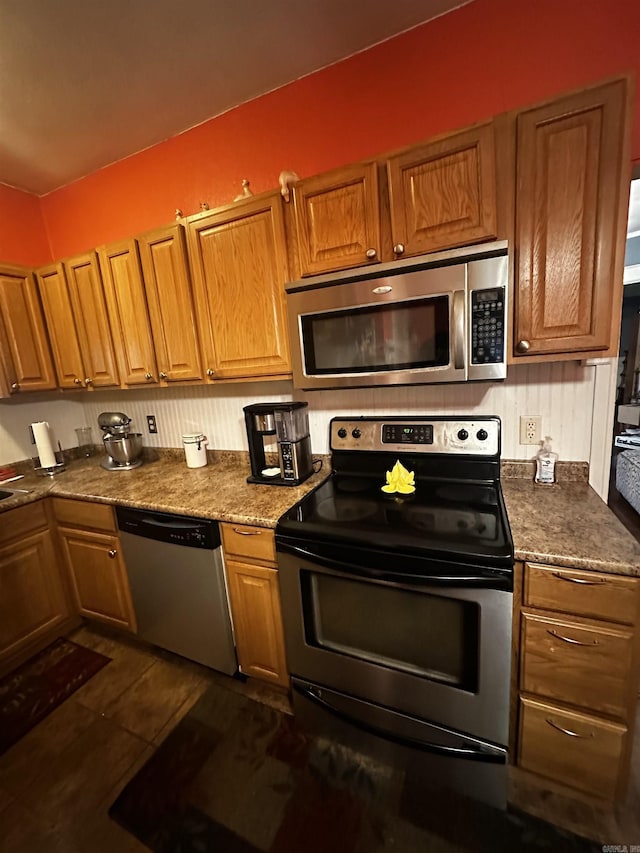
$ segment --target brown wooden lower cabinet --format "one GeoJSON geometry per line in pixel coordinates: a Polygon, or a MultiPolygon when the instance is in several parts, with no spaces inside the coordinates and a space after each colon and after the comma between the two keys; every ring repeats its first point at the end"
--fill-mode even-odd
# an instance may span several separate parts
{"type": "Polygon", "coordinates": [[[8,670],[55,638],[58,629],[62,632],[70,623],[72,612],[52,533],[48,528],[49,524],[43,501],[3,513],[0,537],[0,671],[8,670]]]}
{"type": "Polygon", "coordinates": [[[516,567],[516,588],[522,577],[522,609],[515,613],[515,632],[520,636],[516,713],[516,763],[520,769],[541,777],[541,788],[547,779],[578,792],[611,802],[622,798],[626,789],[637,704],[640,656],[639,611],[640,579],[527,563],[516,567]]]}
{"type": "Polygon", "coordinates": [[[278,569],[227,560],[226,567],[230,601],[235,632],[238,659],[241,670],[244,674],[287,687],[289,683],[286,663],[278,581],[278,569]]]}
{"type": "Polygon", "coordinates": [[[136,621],[125,562],[121,550],[113,506],[93,502],[63,498],[53,498],[53,511],[58,524],[58,533],[70,580],[72,590],[78,610],[83,616],[101,621],[112,626],[136,631],[136,621]]]}
{"type": "Polygon", "coordinates": [[[521,768],[552,779],[595,796],[611,800],[615,798],[620,780],[621,759],[626,745],[627,729],[625,725],[600,718],[581,712],[564,709],[557,706],[522,697],[520,701],[520,737],[519,764],[521,768]]]}
{"type": "Polygon", "coordinates": [[[92,531],[59,527],[59,533],[70,574],[71,584],[79,611],[83,615],[117,627],[135,631],[136,623],[125,563],[121,554],[118,536],[92,531]]]}

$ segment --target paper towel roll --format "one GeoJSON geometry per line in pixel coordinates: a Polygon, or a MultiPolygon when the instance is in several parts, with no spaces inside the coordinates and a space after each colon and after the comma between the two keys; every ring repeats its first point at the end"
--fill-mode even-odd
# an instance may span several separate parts
{"type": "Polygon", "coordinates": [[[48,422],[37,422],[31,424],[31,426],[37,449],[41,467],[46,468],[55,466],[57,462],[51,441],[48,422]]]}

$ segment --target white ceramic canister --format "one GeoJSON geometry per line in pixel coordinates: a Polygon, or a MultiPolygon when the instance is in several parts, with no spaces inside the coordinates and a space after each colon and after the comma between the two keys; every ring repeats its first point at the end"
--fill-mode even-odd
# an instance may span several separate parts
{"type": "Polygon", "coordinates": [[[207,465],[207,452],[206,448],[208,443],[207,437],[201,433],[196,433],[192,434],[184,434],[182,438],[185,451],[186,461],[187,467],[194,468],[202,467],[207,465]]]}

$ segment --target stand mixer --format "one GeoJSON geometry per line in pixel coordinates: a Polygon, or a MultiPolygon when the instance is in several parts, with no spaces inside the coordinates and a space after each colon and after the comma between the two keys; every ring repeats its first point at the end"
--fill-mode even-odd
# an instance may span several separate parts
{"type": "Polygon", "coordinates": [[[103,442],[107,456],[101,463],[102,467],[110,471],[123,470],[130,470],[144,464],[141,458],[142,448],[142,434],[128,431],[131,420],[125,413],[117,412],[102,412],[98,418],[98,424],[103,433],[103,442]]]}

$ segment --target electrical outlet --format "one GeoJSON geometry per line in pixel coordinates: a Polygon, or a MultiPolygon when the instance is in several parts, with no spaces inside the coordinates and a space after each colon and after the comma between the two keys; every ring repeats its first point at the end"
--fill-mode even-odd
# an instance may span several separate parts
{"type": "Polygon", "coordinates": [[[147,415],[146,417],[148,428],[148,432],[151,434],[157,434],[158,431],[157,426],[156,419],[155,415],[147,415]]]}
{"type": "Polygon", "coordinates": [[[541,416],[520,416],[520,445],[536,445],[540,443],[541,439],[541,416]]]}

